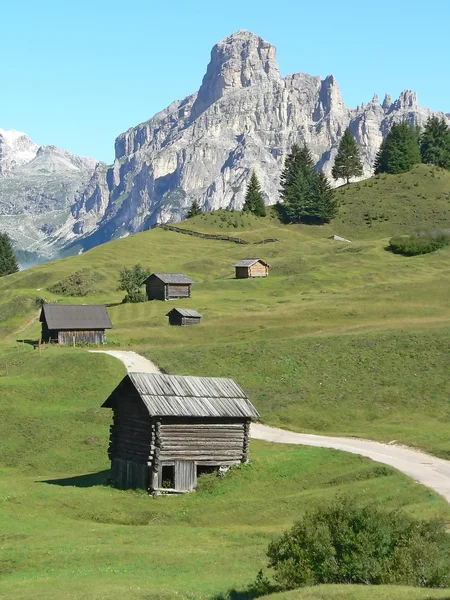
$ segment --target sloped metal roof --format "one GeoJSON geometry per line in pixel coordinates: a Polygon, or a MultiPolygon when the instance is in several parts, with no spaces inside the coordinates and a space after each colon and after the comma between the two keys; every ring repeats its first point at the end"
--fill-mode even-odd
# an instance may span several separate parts
{"type": "Polygon", "coordinates": [[[257,258],[251,258],[249,259],[244,259],[234,264],[234,267],[249,267],[253,265],[258,262],[260,262],[266,266],[270,266],[266,262],[261,259],[257,258]]]}
{"type": "Polygon", "coordinates": [[[175,312],[179,314],[184,317],[192,317],[201,318],[202,316],[201,314],[196,311],[191,309],[175,308],[165,315],[168,316],[172,313],[175,312]]]}
{"type": "Polygon", "coordinates": [[[171,284],[191,284],[195,283],[191,278],[184,274],[178,273],[153,273],[147,280],[151,278],[151,277],[155,277],[159,279],[164,283],[171,284]]]}
{"type": "MultiPolygon", "coordinates": [[[[259,414],[249,400],[240,386],[233,379],[201,377],[174,376],[158,374],[132,372],[127,376],[143,401],[148,411],[150,416],[197,417],[218,417],[259,418],[259,414]]],[[[121,398],[124,393],[122,384],[121,383],[102,406],[112,408],[121,398]]]]}
{"type": "Polygon", "coordinates": [[[112,325],[105,305],[72,305],[50,304],[44,304],[41,312],[40,319],[41,323],[45,320],[48,328],[52,330],[88,330],[111,329],[112,325]]]}

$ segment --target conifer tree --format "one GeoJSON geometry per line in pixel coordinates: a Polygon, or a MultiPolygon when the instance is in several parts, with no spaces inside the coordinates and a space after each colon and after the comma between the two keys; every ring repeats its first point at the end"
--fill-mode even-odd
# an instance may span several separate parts
{"type": "Polygon", "coordinates": [[[261,188],[256,172],[253,171],[250,180],[249,184],[247,188],[245,200],[243,207],[243,211],[250,212],[255,215],[263,217],[266,216],[266,209],[264,201],[262,194],[261,188]]]}
{"type": "Polygon", "coordinates": [[[285,167],[281,176],[281,197],[283,201],[283,215],[286,221],[296,223],[325,223],[335,216],[337,208],[334,192],[324,174],[316,172],[311,153],[306,145],[300,148],[294,145],[286,160],[285,167]]]}
{"type": "Polygon", "coordinates": [[[386,137],[383,141],[377,154],[374,166],[375,170],[375,174],[384,173],[389,173],[394,174],[406,172],[411,169],[414,165],[421,162],[417,128],[409,125],[404,123],[394,123],[391,129],[386,137]]]}
{"type": "Polygon", "coordinates": [[[327,223],[338,215],[338,202],[334,191],[324,173],[321,171],[317,174],[314,189],[314,199],[311,216],[316,223],[327,223]]]}
{"type": "Polygon", "coordinates": [[[440,118],[436,116],[432,116],[428,120],[422,133],[420,139],[420,147],[422,162],[435,165],[443,168],[450,169],[450,128],[444,117],[440,118]]]}
{"type": "Polygon", "coordinates": [[[332,175],[335,180],[344,179],[348,185],[352,177],[359,177],[363,175],[363,167],[358,146],[357,145],[355,140],[351,134],[349,128],[347,128],[340,142],[332,171],[332,175]]]}
{"type": "Polygon", "coordinates": [[[188,211],[186,218],[189,218],[194,217],[202,213],[203,212],[201,207],[197,200],[196,199],[192,202],[191,206],[188,211]]]}
{"type": "Polygon", "coordinates": [[[16,257],[8,234],[4,233],[0,233],[0,276],[8,275],[17,272],[19,269],[16,257]]]}

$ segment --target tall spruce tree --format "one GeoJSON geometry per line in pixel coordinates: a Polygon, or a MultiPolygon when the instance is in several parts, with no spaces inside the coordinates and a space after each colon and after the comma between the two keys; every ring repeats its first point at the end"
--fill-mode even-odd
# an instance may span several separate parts
{"type": "Polygon", "coordinates": [[[332,170],[332,175],[335,180],[344,179],[348,185],[352,177],[359,177],[363,175],[363,167],[359,150],[355,140],[351,134],[349,128],[347,128],[340,142],[338,150],[332,170]]]}
{"type": "Polygon", "coordinates": [[[337,208],[334,192],[324,174],[316,172],[311,153],[305,144],[301,149],[295,144],[286,160],[285,167],[281,176],[281,190],[280,194],[283,202],[282,211],[285,221],[296,223],[325,223],[335,216],[337,208]]]}
{"type": "Polygon", "coordinates": [[[262,195],[261,186],[255,171],[253,171],[250,180],[249,184],[247,188],[243,210],[246,212],[250,212],[255,215],[262,217],[266,216],[266,209],[263,197],[262,195]]]}
{"type": "Polygon", "coordinates": [[[414,165],[421,162],[417,128],[404,123],[394,123],[391,129],[382,143],[376,157],[374,166],[375,170],[375,174],[384,173],[389,173],[394,174],[406,172],[411,169],[414,165]]]}
{"type": "Polygon", "coordinates": [[[0,276],[5,276],[17,272],[19,269],[16,257],[9,236],[5,233],[0,233],[0,276]]]}
{"type": "Polygon", "coordinates": [[[189,218],[194,217],[202,213],[203,212],[197,200],[194,200],[191,205],[185,218],[189,218]]]}
{"type": "Polygon", "coordinates": [[[435,165],[443,168],[450,169],[450,128],[444,117],[440,118],[436,116],[433,116],[428,119],[420,138],[420,147],[422,162],[435,165]]]}

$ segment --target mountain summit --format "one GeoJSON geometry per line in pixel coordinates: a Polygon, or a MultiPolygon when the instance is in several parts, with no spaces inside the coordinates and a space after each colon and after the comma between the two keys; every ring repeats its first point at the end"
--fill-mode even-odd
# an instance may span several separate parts
{"type": "MultiPolygon", "coordinates": [[[[396,101],[388,93],[381,104],[377,96],[355,108],[345,107],[335,76],[321,77],[298,73],[283,78],[278,69],[275,46],[244,29],[215,44],[199,91],[172,104],[149,120],[119,135],[115,143],[115,160],[112,166],[89,164],[85,170],[82,158],[70,158],[62,151],[39,149],[26,136],[0,132],[0,229],[8,222],[12,200],[20,188],[13,189],[4,184],[13,172],[16,183],[43,172],[35,166],[38,160],[47,174],[40,182],[40,193],[29,194],[19,210],[32,215],[37,205],[60,208],[47,211],[45,222],[33,219],[29,226],[40,227],[39,239],[48,232],[45,242],[55,252],[62,248],[74,252],[145,229],[156,223],[183,219],[194,199],[207,210],[223,207],[242,208],[250,174],[256,169],[268,205],[279,199],[279,178],[285,157],[294,143],[307,143],[317,164],[329,177],[338,146],[345,129],[349,127],[361,150],[365,176],[370,176],[377,151],[393,122],[403,121],[421,126],[433,112],[420,106],[414,92],[405,90],[396,101]],[[54,183],[76,175],[70,165],[74,165],[83,177],[75,192],[66,193],[54,183]]],[[[11,235],[21,244],[11,228],[11,235]]]]}

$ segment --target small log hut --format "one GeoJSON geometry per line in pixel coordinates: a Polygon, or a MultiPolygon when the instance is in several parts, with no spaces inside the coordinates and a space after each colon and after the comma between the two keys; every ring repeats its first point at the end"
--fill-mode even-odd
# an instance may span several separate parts
{"type": "Polygon", "coordinates": [[[169,324],[173,326],[183,326],[190,325],[199,324],[202,317],[203,316],[196,311],[191,309],[175,308],[165,315],[169,317],[169,324]]]}
{"type": "Polygon", "coordinates": [[[261,259],[257,258],[250,259],[244,259],[240,261],[234,265],[236,273],[236,278],[268,277],[269,273],[269,267],[270,265],[261,259]]]}
{"type": "Polygon", "coordinates": [[[91,344],[104,344],[106,340],[106,329],[111,329],[112,325],[107,311],[105,305],[74,305],[44,304],[41,311],[40,318],[42,325],[41,338],[43,342],[56,342],[62,345],[74,344],[80,342],[91,344]]]}
{"type": "Polygon", "coordinates": [[[230,466],[248,461],[250,421],[260,417],[239,385],[231,379],[190,377],[131,372],[122,381],[101,407],[113,409],[113,422],[110,431],[109,457],[111,461],[111,478],[117,487],[124,489],[144,488],[154,495],[164,492],[180,493],[190,491],[195,488],[198,474],[207,469],[230,466]]]}
{"type": "Polygon", "coordinates": [[[153,273],[145,282],[147,296],[148,300],[170,300],[182,298],[190,298],[191,294],[191,285],[195,282],[185,274],[175,273],[153,273]]]}

